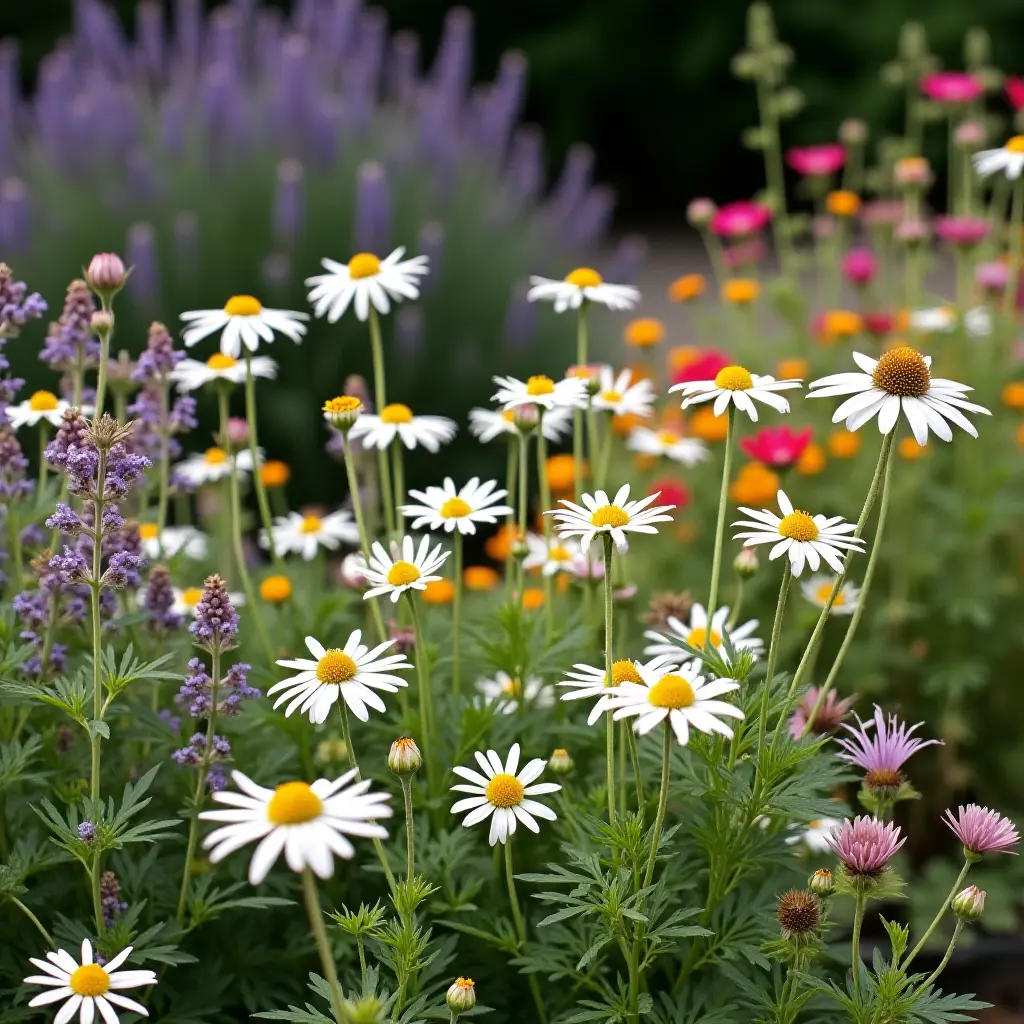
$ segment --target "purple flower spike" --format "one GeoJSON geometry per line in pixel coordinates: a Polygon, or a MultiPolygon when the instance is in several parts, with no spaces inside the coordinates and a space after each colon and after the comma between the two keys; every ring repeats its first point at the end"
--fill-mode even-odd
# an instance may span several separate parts
{"type": "Polygon", "coordinates": [[[885,824],[874,817],[860,816],[852,820],[846,819],[824,840],[842,862],[848,873],[855,876],[874,876],[880,874],[905,841],[900,835],[900,828],[893,823],[885,824]]]}
{"type": "Polygon", "coordinates": [[[880,707],[876,705],[873,721],[863,722],[857,715],[857,727],[843,725],[853,738],[836,740],[846,753],[838,755],[843,760],[859,766],[866,772],[865,785],[871,790],[897,790],[903,783],[902,765],[918,750],[928,745],[941,744],[940,740],[922,740],[912,737],[912,733],[923,723],[918,723],[909,727],[892,714],[887,722],[880,707]],[[875,730],[873,736],[867,731],[873,726],[875,730]]]}
{"type": "Polygon", "coordinates": [[[1010,847],[1017,845],[1020,838],[1016,827],[1009,819],[990,809],[972,803],[965,806],[959,806],[955,818],[951,810],[947,809],[943,820],[951,829],[963,845],[965,852],[969,857],[978,858],[987,853],[1013,853],[1010,847]]]}
{"type": "Polygon", "coordinates": [[[238,618],[231,601],[224,581],[217,574],[206,578],[202,596],[196,608],[194,620],[189,629],[196,642],[202,644],[219,644],[223,647],[233,646],[232,640],[238,629],[238,618]]]}

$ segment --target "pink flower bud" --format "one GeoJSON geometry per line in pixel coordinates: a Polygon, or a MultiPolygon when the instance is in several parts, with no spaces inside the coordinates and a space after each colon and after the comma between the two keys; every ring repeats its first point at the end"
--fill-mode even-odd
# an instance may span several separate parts
{"type": "Polygon", "coordinates": [[[227,429],[228,439],[233,446],[240,446],[248,443],[249,433],[249,427],[246,419],[238,417],[231,417],[228,421],[227,429]]]}
{"type": "Polygon", "coordinates": [[[113,327],[113,317],[109,312],[103,311],[97,311],[92,314],[90,323],[93,333],[100,335],[104,335],[109,334],[113,327]]]}
{"type": "Polygon", "coordinates": [[[870,249],[851,249],[845,256],[843,262],[843,272],[847,279],[856,285],[861,286],[868,284],[873,278],[877,269],[877,259],[870,249]]]}
{"type": "Polygon", "coordinates": [[[953,898],[951,906],[955,914],[963,920],[977,920],[982,916],[984,909],[987,893],[975,885],[971,885],[964,889],[953,898]]]}
{"type": "Polygon", "coordinates": [[[85,272],[85,278],[92,289],[101,295],[113,295],[123,287],[127,278],[127,271],[121,258],[115,253],[100,253],[93,256],[85,272]]]}
{"type": "Polygon", "coordinates": [[[698,228],[707,226],[715,215],[718,209],[715,203],[710,198],[695,198],[688,204],[686,212],[687,221],[693,226],[698,228]]]}

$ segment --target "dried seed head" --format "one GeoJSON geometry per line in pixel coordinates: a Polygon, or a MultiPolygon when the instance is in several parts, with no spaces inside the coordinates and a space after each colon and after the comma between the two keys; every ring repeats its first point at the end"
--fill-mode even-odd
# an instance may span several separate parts
{"type": "Polygon", "coordinates": [[[817,929],[820,918],[819,906],[814,894],[806,890],[790,890],[778,899],[777,919],[784,936],[802,936],[810,934],[817,929]]]}

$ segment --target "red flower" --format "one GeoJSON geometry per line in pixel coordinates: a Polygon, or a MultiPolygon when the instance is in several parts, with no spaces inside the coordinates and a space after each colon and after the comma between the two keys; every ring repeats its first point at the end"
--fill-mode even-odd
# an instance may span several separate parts
{"type": "Polygon", "coordinates": [[[713,380],[722,369],[732,364],[732,359],[722,351],[714,349],[707,349],[698,358],[672,373],[672,383],[676,384],[694,381],[713,380]]]}
{"type": "Polygon", "coordinates": [[[689,504],[691,497],[689,490],[680,482],[674,478],[666,477],[654,481],[649,488],[649,494],[659,494],[658,503],[664,505],[673,505],[677,509],[683,509],[689,504]]]}
{"type": "Polygon", "coordinates": [[[745,454],[759,462],[777,469],[785,469],[791,467],[800,457],[811,441],[812,431],[809,427],[797,432],[784,427],[763,427],[752,437],[741,438],[740,445],[745,454]]]}
{"type": "Polygon", "coordinates": [[[1014,111],[1018,111],[1024,108],[1024,79],[1017,76],[1008,76],[1005,80],[1004,85],[1007,98],[1014,111]]]}
{"type": "Polygon", "coordinates": [[[862,323],[867,332],[876,336],[888,335],[893,329],[895,324],[895,317],[891,312],[884,311],[866,311],[861,314],[862,323]]]}

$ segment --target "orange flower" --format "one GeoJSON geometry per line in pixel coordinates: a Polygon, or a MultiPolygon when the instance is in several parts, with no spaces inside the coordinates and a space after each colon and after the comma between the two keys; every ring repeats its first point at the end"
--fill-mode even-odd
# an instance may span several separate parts
{"type": "Polygon", "coordinates": [[[670,373],[681,371],[693,363],[700,357],[701,351],[698,347],[682,345],[675,346],[668,351],[666,362],[670,373]]]}
{"type": "Polygon", "coordinates": [[[629,413],[625,414],[612,416],[612,430],[617,436],[628,437],[636,427],[642,425],[646,422],[646,418],[637,414],[629,413]]]}
{"type": "Polygon", "coordinates": [[[729,496],[737,504],[757,507],[767,504],[775,500],[780,483],[778,475],[761,463],[753,462],[743,465],[729,489],[729,496]]]}
{"type": "Polygon", "coordinates": [[[264,487],[269,489],[284,486],[290,479],[291,472],[289,467],[285,462],[278,460],[271,460],[263,464],[260,468],[260,479],[264,487]]]}
{"type": "Polygon", "coordinates": [[[497,588],[501,582],[501,575],[494,568],[487,566],[477,565],[466,567],[463,574],[463,583],[468,590],[477,591],[489,591],[497,588]]]}
{"type": "Polygon", "coordinates": [[[1016,435],[1016,441],[1019,447],[1024,448],[1024,422],[1017,428],[1016,435]]]}
{"type": "Polygon", "coordinates": [[[672,302],[687,302],[698,298],[705,292],[707,284],[703,274],[687,274],[676,279],[669,285],[668,296],[672,302]]]}
{"type": "Polygon", "coordinates": [[[653,373],[652,369],[649,365],[642,363],[630,363],[625,367],[631,372],[632,383],[637,383],[644,380],[653,380],[653,373]]]}
{"type": "Polygon", "coordinates": [[[498,528],[495,534],[486,540],[485,545],[486,554],[492,559],[499,562],[503,562],[510,556],[512,546],[518,535],[518,527],[513,524],[504,524],[498,528]]]}
{"type": "Polygon", "coordinates": [[[532,611],[538,609],[544,604],[544,593],[543,589],[536,587],[529,587],[524,589],[522,596],[522,606],[525,611],[532,611]]]}
{"type": "Polygon", "coordinates": [[[1006,407],[1017,410],[1024,409],[1024,381],[1014,381],[1006,385],[1003,389],[1001,395],[1002,402],[1006,407]]]}
{"type": "Polygon", "coordinates": [[[826,208],[828,212],[838,217],[852,217],[857,215],[860,209],[861,203],[860,197],[856,193],[846,190],[837,190],[829,193],[826,197],[826,208]]]}
{"type": "Polygon", "coordinates": [[[848,339],[860,333],[863,329],[863,321],[858,313],[847,310],[829,310],[822,314],[817,323],[818,333],[821,340],[826,341],[832,341],[848,339]]]}
{"type": "Polygon", "coordinates": [[[683,523],[678,523],[675,528],[675,535],[680,544],[691,544],[696,538],[698,532],[696,525],[692,523],[685,522],[683,523]]]}
{"type": "Polygon", "coordinates": [[[922,458],[927,454],[927,446],[922,446],[912,437],[908,436],[900,440],[898,446],[899,455],[904,459],[912,461],[922,458]]]}
{"type": "Polygon", "coordinates": [[[724,301],[731,304],[744,305],[754,302],[758,297],[760,289],[758,282],[754,280],[745,278],[735,278],[725,282],[721,289],[721,296],[724,301]]]}
{"type": "Polygon", "coordinates": [[[862,446],[862,439],[859,433],[843,429],[830,433],[827,441],[830,454],[839,459],[850,459],[856,456],[862,446]]]}
{"type": "Polygon", "coordinates": [[[690,433],[695,437],[708,442],[725,440],[728,425],[726,416],[716,417],[710,407],[702,406],[696,410],[690,418],[689,425],[690,433]]]}
{"type": "Polygon", "coordinates": [[[628,346],[642,348],[652,347],[664,341],[666,334],[665,327],[661,320],[653,318],[638,318],[627,323],[624,332],[624,341],[628,346]]]}
{"type": "Polygon", "coordinates": [[[645,472],[649,471],[657,465],[657,456],[641,453],[633,454],[632,463],[638,471],[645,472]]]}
{"type": "Polygon", "coordinates": [[[796,463],[796,471],[802,476],[812,476],[821,473],[826,465],[826,458],[824,450],[820,445],[813,443],[806,447],[796,463]]]}
{"type": "Polygon", "coordinates": [[[452,602],[455,595],[455,582],[445,578],[427,582],[422,593],[423,599],[426,603],[436,605],[444,605],[452,602]]]}
{"type": "Polygon", "coordinates": [[[288,600],[292,594],[292,586],[288,578],[282,575],[271,575],[260,582],[259,592],[261,599],[272,604],[280,604],[288,600]]]}
{"type": "Polygon", "coordinates": [[[804,359],[797,357],[782,359],[777,366],[777,375],[779,380],[794,379],[805,379],[809,374],[810,370],[809,363],[804,359]]]}
{"type": "MultiPolygon", "coordinates": [[[[546,464],[546,473],[548,485],[554,493],[564,493],[573,491],[575,484],[575,470],[573,454],[561,453],[549,457],[546,464]]],[[[583,475],[587,475],[587,465],[585,460],[581,468],[583,475]]]]}

